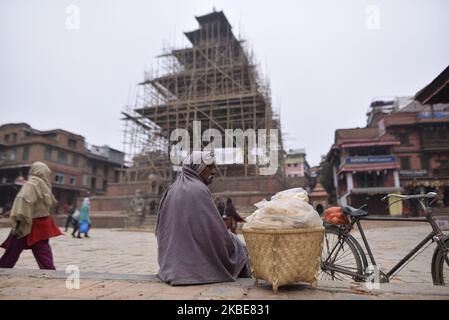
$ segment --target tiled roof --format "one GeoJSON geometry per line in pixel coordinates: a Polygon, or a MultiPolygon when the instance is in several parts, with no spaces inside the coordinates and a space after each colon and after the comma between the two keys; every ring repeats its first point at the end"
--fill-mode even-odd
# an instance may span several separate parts
{"type": "Polygon", "coordinates": [[[340,143],[351,141],[370,140],[371,140],[375,139],[379,137],[379,132],[378,128],[353,128],[349,129],[340,129],[336,130],[335,135],[335,143],[339,144],[340,143]]]}

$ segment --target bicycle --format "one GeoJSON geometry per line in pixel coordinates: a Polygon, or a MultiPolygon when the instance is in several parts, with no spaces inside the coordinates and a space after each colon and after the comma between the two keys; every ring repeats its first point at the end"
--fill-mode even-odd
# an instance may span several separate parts
{"type": "Polygon", "coordinates": [[[350,206],[342,206],[343,211],[350,223],[339,225],[325,223],[325,234],[321,262],[320,279],[341,280],[372,282],[376,280],[381,283],[389,282],[398,270],[412,259],[415,254],[428,243],[436,242],[437,246],[432,256],[431,267],[433,285],[449,285],[449,236],[443,234],[432,215],[431,208],[425,205],[424,200],[436,198],[437,194],[433,191],[425,194],[409,195],[388,194],[383,200],[393,197],[400,199],[395,202],[413,199],[417,201],[425,213],[425,217],[409,218],[404,217],[376,216],[368,215],[365,205],[357,209],[350,206]],[[385,274],[378,267],[362,226],[361,220],[380,221],[404,221],[429,223],[433,230],[413,249],[385,274]],[[368,266],[368,260],[362,247],[359,243],[350,233],[356,224],[370,261],[372,266],[368,266]]]}

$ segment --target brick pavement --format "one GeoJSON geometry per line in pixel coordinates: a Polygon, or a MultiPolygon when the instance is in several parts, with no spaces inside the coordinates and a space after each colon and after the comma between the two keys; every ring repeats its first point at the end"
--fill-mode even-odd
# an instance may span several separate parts
{"type": "MultiPolygon", "coordinates": [[[[381,290],[373,293],[366,290],[362,284],[356,284],[322,281],[318,282],[318,291],[303,285],[288,286],[282,289],[275,297],[266,285],[255,287],[250,279],[241,279],[235,283],[200,286],[190,286],[183,288],[174,288],[159,282],[154,276],[158,271],[156,239],[153,233],[132,231],[120,229],[92,229],[90,238],[75,239],[68,234],[51,240],[55,258],[55,263],[58,271],[46,275],[46,271],[39,271],[30,251],[25,251],[14,270],[0,269],[0,299],[33,298],[128,299],[132,298],[175,299],[295,299],[357,299],[400,299],[422,297],[440,299],[449,299],[449,288],[436,287],[432,285],[430,271],[430,259],[433,252],[434,244],[402,271],[400,275],[389,284],[381,284],[381,290]],[[81,273],[81,290],[69,290],[65,288],[65,269],[67,265],[78,265],[81,273]]],[[[424,237],[431,230],[427,225],[419,226],[387,228],[370,228],[366,233],[381,268],[389,267],[424,237]]],[[[7,237],[9,229],[3,227],[0,231],[0,241],[7,237]]]]}
{"type": "MultiPolygon", "coordinates": [[[[90,232],[91,238],[78,239],[71,237],[70,233],[60,237],[52,239],[51,243],[54,253],[55,264],[58,270],[65,270],[67,265],[78,265],[81,271],[87,271],[106,272],[124,274],[156,274],[158,270],[156,237],[150,232],[127,231],[123,229],[94,229],[90,232]]],[[[372,248],[377,261],[382,270],[390,268],[422,239],[430,231],[430,227],[426,225],[421,226],[385,228],[371,228],[366,231],[367,237],[372,248]]],[[[430,263],[435,245],[434,243],[401,271],[392,281],[397,282],[431,284],[430,263]]],[[[36,269],[37,265],[31,252],[27,250],[22,255],[16,266],[17,268],[36,269]]],[[[0,231],[0,241],[6,238],[9,229],[3,227],[0,231]]],[[[360,237],[355,233],[355,237],[361,241],[360,237]]],[[[4,251],[0,247],[0,254],[4,251]]]]}
{"type": "Polygon", "coordinates": [[[312,289],[309,285],[297,284],[280,287],[277,294],[273,293],[270,286],[262,281],[256,287],[250,279],[239,279],[235,282],[192,286],[181,286],[173,287],[161,282],[153,275],[121,275],[108,273],[88,272],[81,274],[80,289],[67,289],[66,284],[67,274],[61,271],[48,271],[17,269],[0,269],[0,300],[53,299],[88,299],[125,300],[129,299],[138,300],[142,299],[151,300],[248,300],[297,300],[301,299],[316,300],[346,299],[351,300],[383,300],[418,299],[449,300],[449,288],[421,284],[407,285],[390,283],[381,285],[379,289],[368,289],[362,284],[327,281],[321,281],[316,289],[312,289]]]}

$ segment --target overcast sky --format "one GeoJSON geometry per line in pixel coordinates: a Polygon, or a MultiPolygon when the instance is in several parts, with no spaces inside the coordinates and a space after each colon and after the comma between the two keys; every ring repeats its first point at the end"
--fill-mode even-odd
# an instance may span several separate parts
{"type": "Polygon", "coordinates": [[[449,63],[449,0],[412,0],[380,1],[349,0],[309,1],[287,0],[270,1],[198,0],[194,1],[106,0],[84,1],[0,0],[0,124],[12,122],[26,122],[40,130],[60,128],[83,135],[90,144],[107,144],[122,151],[123,136],[120,113],[127,102],[130,88],[142,79],[144,69],[156,65],[157,57],[164,46],[182,46],[187,44],[181,32],[198,28],[194,16],[209,13],[213,7],[224,12],[233,26],[235,33],[246,38],[271,83],[274,108],[280,112],[287,147],[305,148],[310,165],[318,164],[321,155],[328,151],[333,141],[335,129],[361,126],[365,125],[368,106],[372,99],[380,96],[413,95],[437,76],[449,63]],[[73,29],[74,22],[70,4],[79,7],[79,29],[73,29]]]}

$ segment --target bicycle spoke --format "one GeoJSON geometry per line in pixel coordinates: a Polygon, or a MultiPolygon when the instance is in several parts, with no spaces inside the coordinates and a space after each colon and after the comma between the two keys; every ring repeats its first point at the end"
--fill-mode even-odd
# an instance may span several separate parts
{"type": "Polygon", "coordinates": [[[321,270],[319,274],[319,279],[323,280],[344,281],[353,281],[354,277],[341,272],[328,270],[327,267],[343,270],[351,273],[360,274],[363,270],[359,270],[360,266],[360,261],[356,259],[358,258],[356,250],[346,236],[340,233],[340,230],[334,229],[329,229],[325,235],[325,244],[323,245],[322,260],[322,268],[325,270],[321,270]]]}
{"type": "Polygon", "coordinates": [[[340,261],[344,258],[351,257],[352,255],[352,251],[348,250],[346,252],[343,250],[344,253],[342,255],[338,256],[338,257],[334,262],[340,261]]]}

